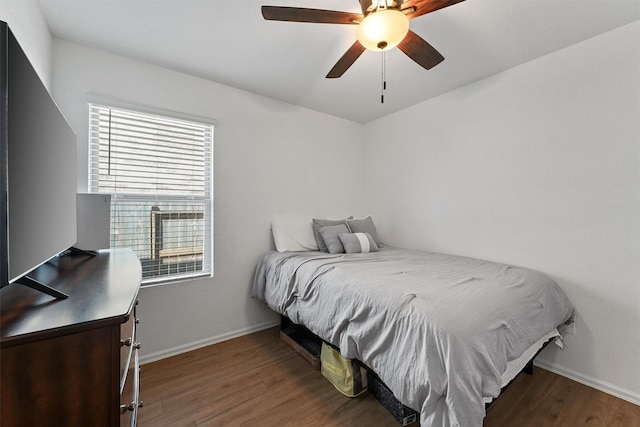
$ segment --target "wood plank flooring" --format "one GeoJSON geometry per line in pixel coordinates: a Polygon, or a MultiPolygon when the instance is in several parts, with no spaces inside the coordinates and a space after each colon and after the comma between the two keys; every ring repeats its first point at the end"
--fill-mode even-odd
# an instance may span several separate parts
{"type": "MultiPolygon", "coordinates": [[[[273,328],[145,365],[141,369],[141,394],[144,404],[139,413],[139,425],[157,427],[165,426],[252,427],[311,426],[346,427],[399,427],[399,423],[369,394],[352,399],[343,396],[302,358],[280,341],[278,328],[273,328]]],[[[605,426],[640,427],[640,407],[536,367],[534,376],[521,375],[487,412],[483,427],[605,426]]]]}

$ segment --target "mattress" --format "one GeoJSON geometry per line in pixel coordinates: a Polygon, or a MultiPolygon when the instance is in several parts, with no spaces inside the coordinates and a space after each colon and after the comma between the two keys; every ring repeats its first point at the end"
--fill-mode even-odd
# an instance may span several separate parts
{"type": "Polygon", "coordinates": [[[402,403],[420,412],[421,424],[425,426],[481,426],[485,413],[484,402],[498,396],[506,376],[539,344],[557,333],[556,327],[572,319],[573,307],[558,285],[544,273],[525,268],[453,255],[384,247],[379,253],[329,255],[321,252],[269,252],[260,260],[255,272],[252,295],[265,303],[273,310],[306,327],[321,338],[340,348],[344,357],[359,359],[374,371],[402,403]]]}

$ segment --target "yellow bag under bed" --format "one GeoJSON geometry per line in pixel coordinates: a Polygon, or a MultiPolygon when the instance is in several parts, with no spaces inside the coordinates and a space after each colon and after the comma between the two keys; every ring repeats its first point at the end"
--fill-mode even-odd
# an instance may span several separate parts
{"type": "Polygon", "coordinates": [[[327,344],[323,342],[321,350],[321,374],[330,381],[336,389],[346,396],[351,397],[355,397],[363,393],[367,388],[367,374],[365,369],[361,364],[354,360],[343,357],[340,352],[327,344]]]}

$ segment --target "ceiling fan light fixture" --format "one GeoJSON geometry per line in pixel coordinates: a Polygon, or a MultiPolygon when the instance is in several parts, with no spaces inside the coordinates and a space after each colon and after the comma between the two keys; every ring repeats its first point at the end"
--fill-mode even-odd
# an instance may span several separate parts
{"type": "Polygon", "coordinates": [[[409,30],[409,18],[403,13],[398,10],[392,9],[381,9],[367,15],[358,26],[357,33],[358,40],[365,48],[375,51],[388,50],[398,45],[404,38],[409,30]]]}

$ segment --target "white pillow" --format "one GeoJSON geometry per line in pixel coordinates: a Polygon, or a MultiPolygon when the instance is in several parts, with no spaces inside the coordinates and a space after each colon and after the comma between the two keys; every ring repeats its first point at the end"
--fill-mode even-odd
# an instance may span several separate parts
{"type": "Polygon", "coordinates": [[[272,230],[277,252],[317,251],[318,247],[314,235],[311,220],[273,220],[272,225],[272,230]]]}

